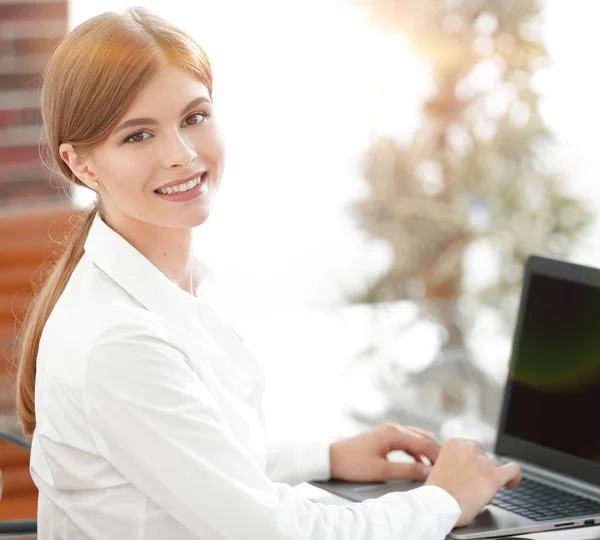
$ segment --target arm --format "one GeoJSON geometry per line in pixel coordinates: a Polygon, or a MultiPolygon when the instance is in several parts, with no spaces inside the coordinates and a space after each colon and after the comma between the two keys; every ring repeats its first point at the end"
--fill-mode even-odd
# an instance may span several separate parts
{"type": "Polygon", "coordinates": [[[267,446],[267,466],[266,475],[274,482],[284,482],[291,485],[295,485],[305,481],[330,479],[330,444],[326,442],[290,442],[286,443],[272,443],[267,446]]]}
{"type": "Polygon", "coordinates": [[[200,377],[191,369],[185,357],[151,326],[141,321],[133,320],[104,332],[94,344],[87,363],[86,410],[99,452],[138,488],[177,520],[203,538],[247,539],[249,530],[255,538],[332,540],[443,539],[455,523],[461,512],[451,496],[435,486],[427,486],[406,494],[389,494],[377,500],[343,506],[328,506],[297,498],[289,485],[272,482],[250,457],[236,439],[200,377]]]}

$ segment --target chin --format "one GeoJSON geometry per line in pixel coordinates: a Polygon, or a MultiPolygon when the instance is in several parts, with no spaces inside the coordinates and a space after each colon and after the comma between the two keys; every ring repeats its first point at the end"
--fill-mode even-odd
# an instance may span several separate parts
{"type": "Polygon", "coordinates": [[[207,221],[210,216],[210,212],[205,210],[204,211],[196,212],[192,213],[188,216],[182,214],[177,221],[177,226],[181,228],[194,228],[199,226],[203,224],[207,221]]]}

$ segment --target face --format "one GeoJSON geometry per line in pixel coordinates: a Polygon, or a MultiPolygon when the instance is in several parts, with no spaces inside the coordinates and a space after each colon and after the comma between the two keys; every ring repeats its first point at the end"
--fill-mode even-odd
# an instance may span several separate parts
{"type": "Polygon", "coordinates": [[[110,136],[87,155],[71,169],[90,187],[95,180],[99,183],[99,193],[107,220],[127,227],[127,222],[140,222],[160,227],[191,228],[202,224],[209,216],[213,199],[217,192],[224,168],[224,146],[215,118],[215,113],[206,86],[177,68],[163,67],[134,99],[110,136]],[[174,183],[181,187],[171,188],[173,194],[160,194],[155,190],[174,183]],[[197,183],[200,176],[202,183],[184,193],[182,183],[190,182],[197,183]],[[77,173],[77,166],[81,167],[82,176],[77,173]]]}

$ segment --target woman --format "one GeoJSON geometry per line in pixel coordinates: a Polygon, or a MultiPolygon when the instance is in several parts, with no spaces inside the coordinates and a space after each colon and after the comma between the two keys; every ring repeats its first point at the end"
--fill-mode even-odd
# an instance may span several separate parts
{"type": "Polygon", "coordinates": [[[39,538],[82,539],[349,539],[442,539],[453,526],[468,523],[502,485],[518,481],[518,467],[490,462],[477,442],[451,440],[441,449],[433,437],[422,430],[386,424],[351,439],[328,445],[266,449],[261,405],[262,381],[254,356],[197,293],[209,269],[192,254],[192,228],[206,222],[224,169],[224,151],[212,102],[211,68],[204,52],[189,36],[145,9],[98,15],[74,29],[57,48],[46,70],[42,91],[43,119],[52,160],[65,180],[97,191],[97,202],[81,223],[27,314],[18,354],[18,409],[24,432],[32,435],[31,472],[39,491],[39,538]],[[413,478],[427,481],[424,487],[402,494],[397,493],[360,504],[325,506],[298,498],[289,485],[303,480],[328,478],[361,481],[413,478]],[[387,461],[387,453],[399,448],[415,458],[414,463],[400,464],[387,461]]]}

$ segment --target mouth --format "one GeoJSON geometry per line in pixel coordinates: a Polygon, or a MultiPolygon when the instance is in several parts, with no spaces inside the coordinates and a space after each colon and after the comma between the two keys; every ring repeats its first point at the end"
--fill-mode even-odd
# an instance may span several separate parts
{"type": "Polygon", "coordinates": [[[178,185],[172,186],[165,188],[161,188],[154,190],[154,193],[167,196],[185,193],[188,191],[195,189],[198,185],[205,184],[209,172],[205,171],[204,172],[189,180],[178,185]]]}
{"type": "Polygon", "coordinates": [[[208,172],[206,171],[201,174],[184,183],[171,187],[154,190],[154,192],[158,197],[171,202],[181,202],[190,200],[200,196],[207,192],[208,184],[208,172]]]}

